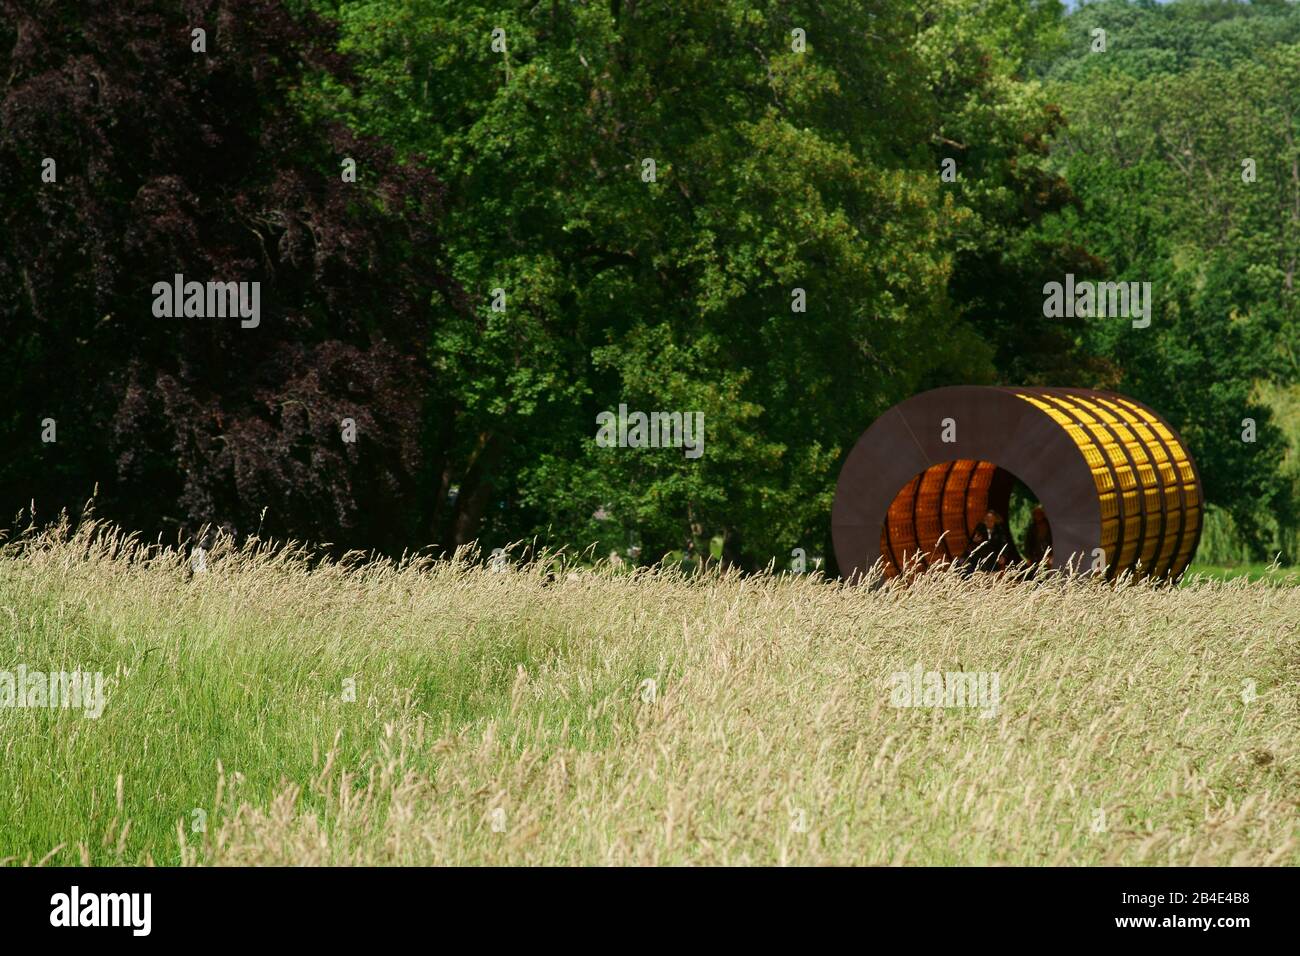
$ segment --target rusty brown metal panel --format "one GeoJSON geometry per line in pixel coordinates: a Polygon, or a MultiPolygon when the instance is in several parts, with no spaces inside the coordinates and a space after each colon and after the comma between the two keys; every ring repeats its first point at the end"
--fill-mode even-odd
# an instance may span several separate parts
{"type": "Polygon", "coordinates": [[[943,532],[941,519],[942,501],[942,490],[946,482],[947,475],[951,472],[954,462],[944,462],[930,467],[922,476],[913,509],[918,543],[928,564],[941,561],[948,556],[939,542],[943,532]]]}
{"type": "Polygon", "coordinates": [[[960,386],[926,391],[889,410],[859,438],[842,468],[832,513],[832,531],[837,560],[845,577],[861,575],[879,559],[880,526],[898,490],[931,465],[961,459],[993,462],[1019,477],[1042,503],[1052,522],[1057,562],[1083,562],[1098,545],[1100,516],[1091,474],[1072,440],[1053,421],[1009,389],[960,386]],[[957,423],[956,442],[941,441],[942,419],[950,417],[957,423]]]}
{"type": "Polygon", "coordinates": [[[964,554],[970,542],[970,529],[967,524],[967,515],[966,504],[969,492],[969,486],[979,462],[975,460],[959,459],[953,462],[952,473],[958,475],[956,484],[950,487],[941,506],[941,517],[950,553],[957,559],[964,554]],[[948,503],[954,499],[957,505],[955,509],[949,508],[948,503]]]}
{"type": "Polygon", "coordinates": [[[943,557],[950,561],[960,558],[961,552],[953,554],[944,517],[945,511],[945,501],[950,480],[957,467],[958,462],[954,461],[948,463],[943,475],[943,481],[939,490],[937,511],[938,515],[939,535],[938,542],[943,551],[943,557]]]}

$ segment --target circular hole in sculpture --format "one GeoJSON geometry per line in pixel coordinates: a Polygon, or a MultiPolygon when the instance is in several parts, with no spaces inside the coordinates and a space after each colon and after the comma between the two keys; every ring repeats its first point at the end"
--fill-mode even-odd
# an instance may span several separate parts
{"type": "Polygon", "coordinates": [[[931,568],[956,564],[963,573],[997,572],[1033,566],[1050,566],[1050,521],[1034,494],[1013,474],[990,461],[960,459],[933,465],[906,483],[891,502],[881,532],[881,555],[886,578],[922,572],[931,568]]]}

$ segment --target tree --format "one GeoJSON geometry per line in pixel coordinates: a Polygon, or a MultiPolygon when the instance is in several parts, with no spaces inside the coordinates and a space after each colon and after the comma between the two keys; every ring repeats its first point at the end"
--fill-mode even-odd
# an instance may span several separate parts
{"type": "MultiPolygon", "coordinates": [[[[337,19],[365,82],[351,90],[324,85],[317,109],[338,112],[405,151],[423,153],[450,184],[447,237],[454,271],[476,308],[438,329],[430,350],[447,389],[442,487],[458,492],[443,514],[439,540],[505,539],[533,533],[561,542],[621,549],[639,534],[643,558],[653,560],[690,538],[724,537],[733,560],[787,560],[793,546],[823,551],[839,462],[871,420],[897,400],[930,383],[994,379],[993,348],[962,318],[967,305],[948,295],[957,233],[977,214],[966,195],[941,185],[935,146],[950,101],[969,111],[962,126],[993,137],[978,163],[1006,183],[978,212],[1001,229],[987,244],[967,234],[967,245],[983,254],[1038,215],[994,213],[1039,189],[1038,173],[1009,171],[1052,126],[1044,104],[1022,96],[1003,61],[984,63],[992,38],[938,82],[933,60],[964,12],[953,5],[937,26],[894,0],[865,13],[860,3],[751,0],[563,4],[320,2],[337,19]],[[638,411],[704,412],[707,447],[698,460],[675,450],[596,447],[596,415],[622,405],[638,411]],[[496,288],[504,291],[504,311],[492,308],[496,288]],[[988,100],[987,114],[974,116],[977,98],[988,100]]],[[[1006,2],[984,19],[1012,32],[1029,5],[1006,2]]]]}
{"type": "Polygon", "coordinates": [[[931,138],[935,169],[951,163],[952,179],[944,188],[962,215],[952,222],[953,265],[947,286],[950,302],[991,353],[990,369],[983,380],[990,383],[1100,386],[1114,383],[1118,373],[1111,362],[1085,349],[1084,319],[1042,322],[1042,286],[1071,272],[1081,278],[1101,275],[1103,265],[1075,238],[1037,228],[1044,218],[1079,205],[1067,181],[1052,164],[1049,150],[1067,124],[1059,108],[1029,73],[1029,64],[1048,51],[1059,51],[1063,42],[1059,5],[1005,0],[973,6],[964,0],[945,0],[916,8],[916,49],[928,69],[928,83],[936,102],[937,124],[931,138]]]}
{"type": "Polygon", "coordinates": [[[13,510],[35,496],[37,509],[79,505],[99,486],[98,511],[146,532],[191,533],[203,524],[359,547],[400,548],[427,509],[422,442],[434,385],[424,351],[437,319],[458,299],[442,265],[436,228],[444,192],[427,166],[399,164],[385,146],[335,123],[305,119],[294,94],[310,75],[350,81],[331,29],[312,14],[292,15],[279,0],[143,0],[130,4],[0,1],[0,230],[14,240],[0,247],[0,310],[7,346],[0,370],[0,501],[13,510]],[[171,281],[176,273],[191,281],[260,282],[260,321],[156,316],[154,283],[171,281]],[[57,442],[41,442],[40,421],[57,422],[57,442]],[[356,182],[344,182],[344,160],[356,162],[356,182]],[[344,441],[345,418],[355,423],[356,442],[344,441]],[[55,176],[42,178],[46,157],[54,161],[55,176]]]}
{"type": "MultiPolygon", "coordinates": [[[[1296,246],[1300,236],[1300,106],[1295,93],[1300,75],[1300,45],[1270,45],[1275,30],[1252,32],[1252,57],[1225,54],[1213,43],[1157,70],[1134,71],[1135,60],[1118,57],[1052,86],[1070,122],[1053,153],[1054,168],[1071,183],[1080,204],[1044,222],[1043,235],[1074,238],[1094,252],[1114,279],[1152,282],[1155,304],[1150,328],[1137,330],[1122,322],[1095,320],[1086,327],[1086,348],[1123,371],[1116,385],[1159,408],[1184,433],[1199,464],[1209,502],[1229,510],[1255,556],[1273,553],[1295,520],[1296,476],[1285,473],[1286,442],[1263,395],[1286,401],[1287,387],[1300,380],[1300,317],[1296,289],[1296,246]],[[1243,421],[1253,421],[1254,441],[1243,441],[1243,421]]],[[[1191,24],[1218,32],[1230,15],[1246,25],[1298,23],[1293,8],[1229,12],[1212,5],[1175,4],[1128,13],[1103,4],[1079,12],[1084,19],[1115,15],[1128,18],[1125,35],[1163,49],[1181,49],[1191,24]]]]}

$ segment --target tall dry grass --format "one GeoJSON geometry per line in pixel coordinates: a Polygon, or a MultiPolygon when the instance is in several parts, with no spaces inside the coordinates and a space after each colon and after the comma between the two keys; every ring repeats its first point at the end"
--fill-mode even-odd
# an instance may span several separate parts
{"type": "Polygon", "coordinates": [[[1300,861],[1300,589],[1209,581],[1174,590],[1071,582],[1022,583],[941,575],[878,591],[789,576],[700,576],[565,568],[558,557],[499,574],[465,560],[311,563],[301,551],[217,542],[196,574],[185,552],[157,549],[92,525],[76,533],[25,537],[0,552],[0,670],[86,668],[108,674],[108,704],[98,721],[64,710],[0,708],[0,857],[15,862],[130,864],[1294,864],[1300,861]],[[983,718],[978,708],[892,707],[890,675],[919,664],[924,671],[986,671],[999,676],[997,715],[983,718]]]}

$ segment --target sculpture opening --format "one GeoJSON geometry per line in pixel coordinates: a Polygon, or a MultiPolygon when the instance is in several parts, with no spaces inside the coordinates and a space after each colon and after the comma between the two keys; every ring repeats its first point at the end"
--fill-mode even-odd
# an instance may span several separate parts
{"type": "Polygon", "coordinates": [[[924,570],[932,566],[969,559],[973,548],[989,538],[987,513],[992,512],[1004,525],[1008,547],[989,556],[1004,559],[1006,564],[1036,562],[1041,555],[1026,544],[1032,544],[1034,510],[1042,511],[1042,519],[1050,528],[1050,520],[1032,492],[1010,472],[989,461],[960,459],[932,465],[903,486],[890,504],[882,526],[880,552],[887,578],[895,577],[904,570],[924,570]]]}

